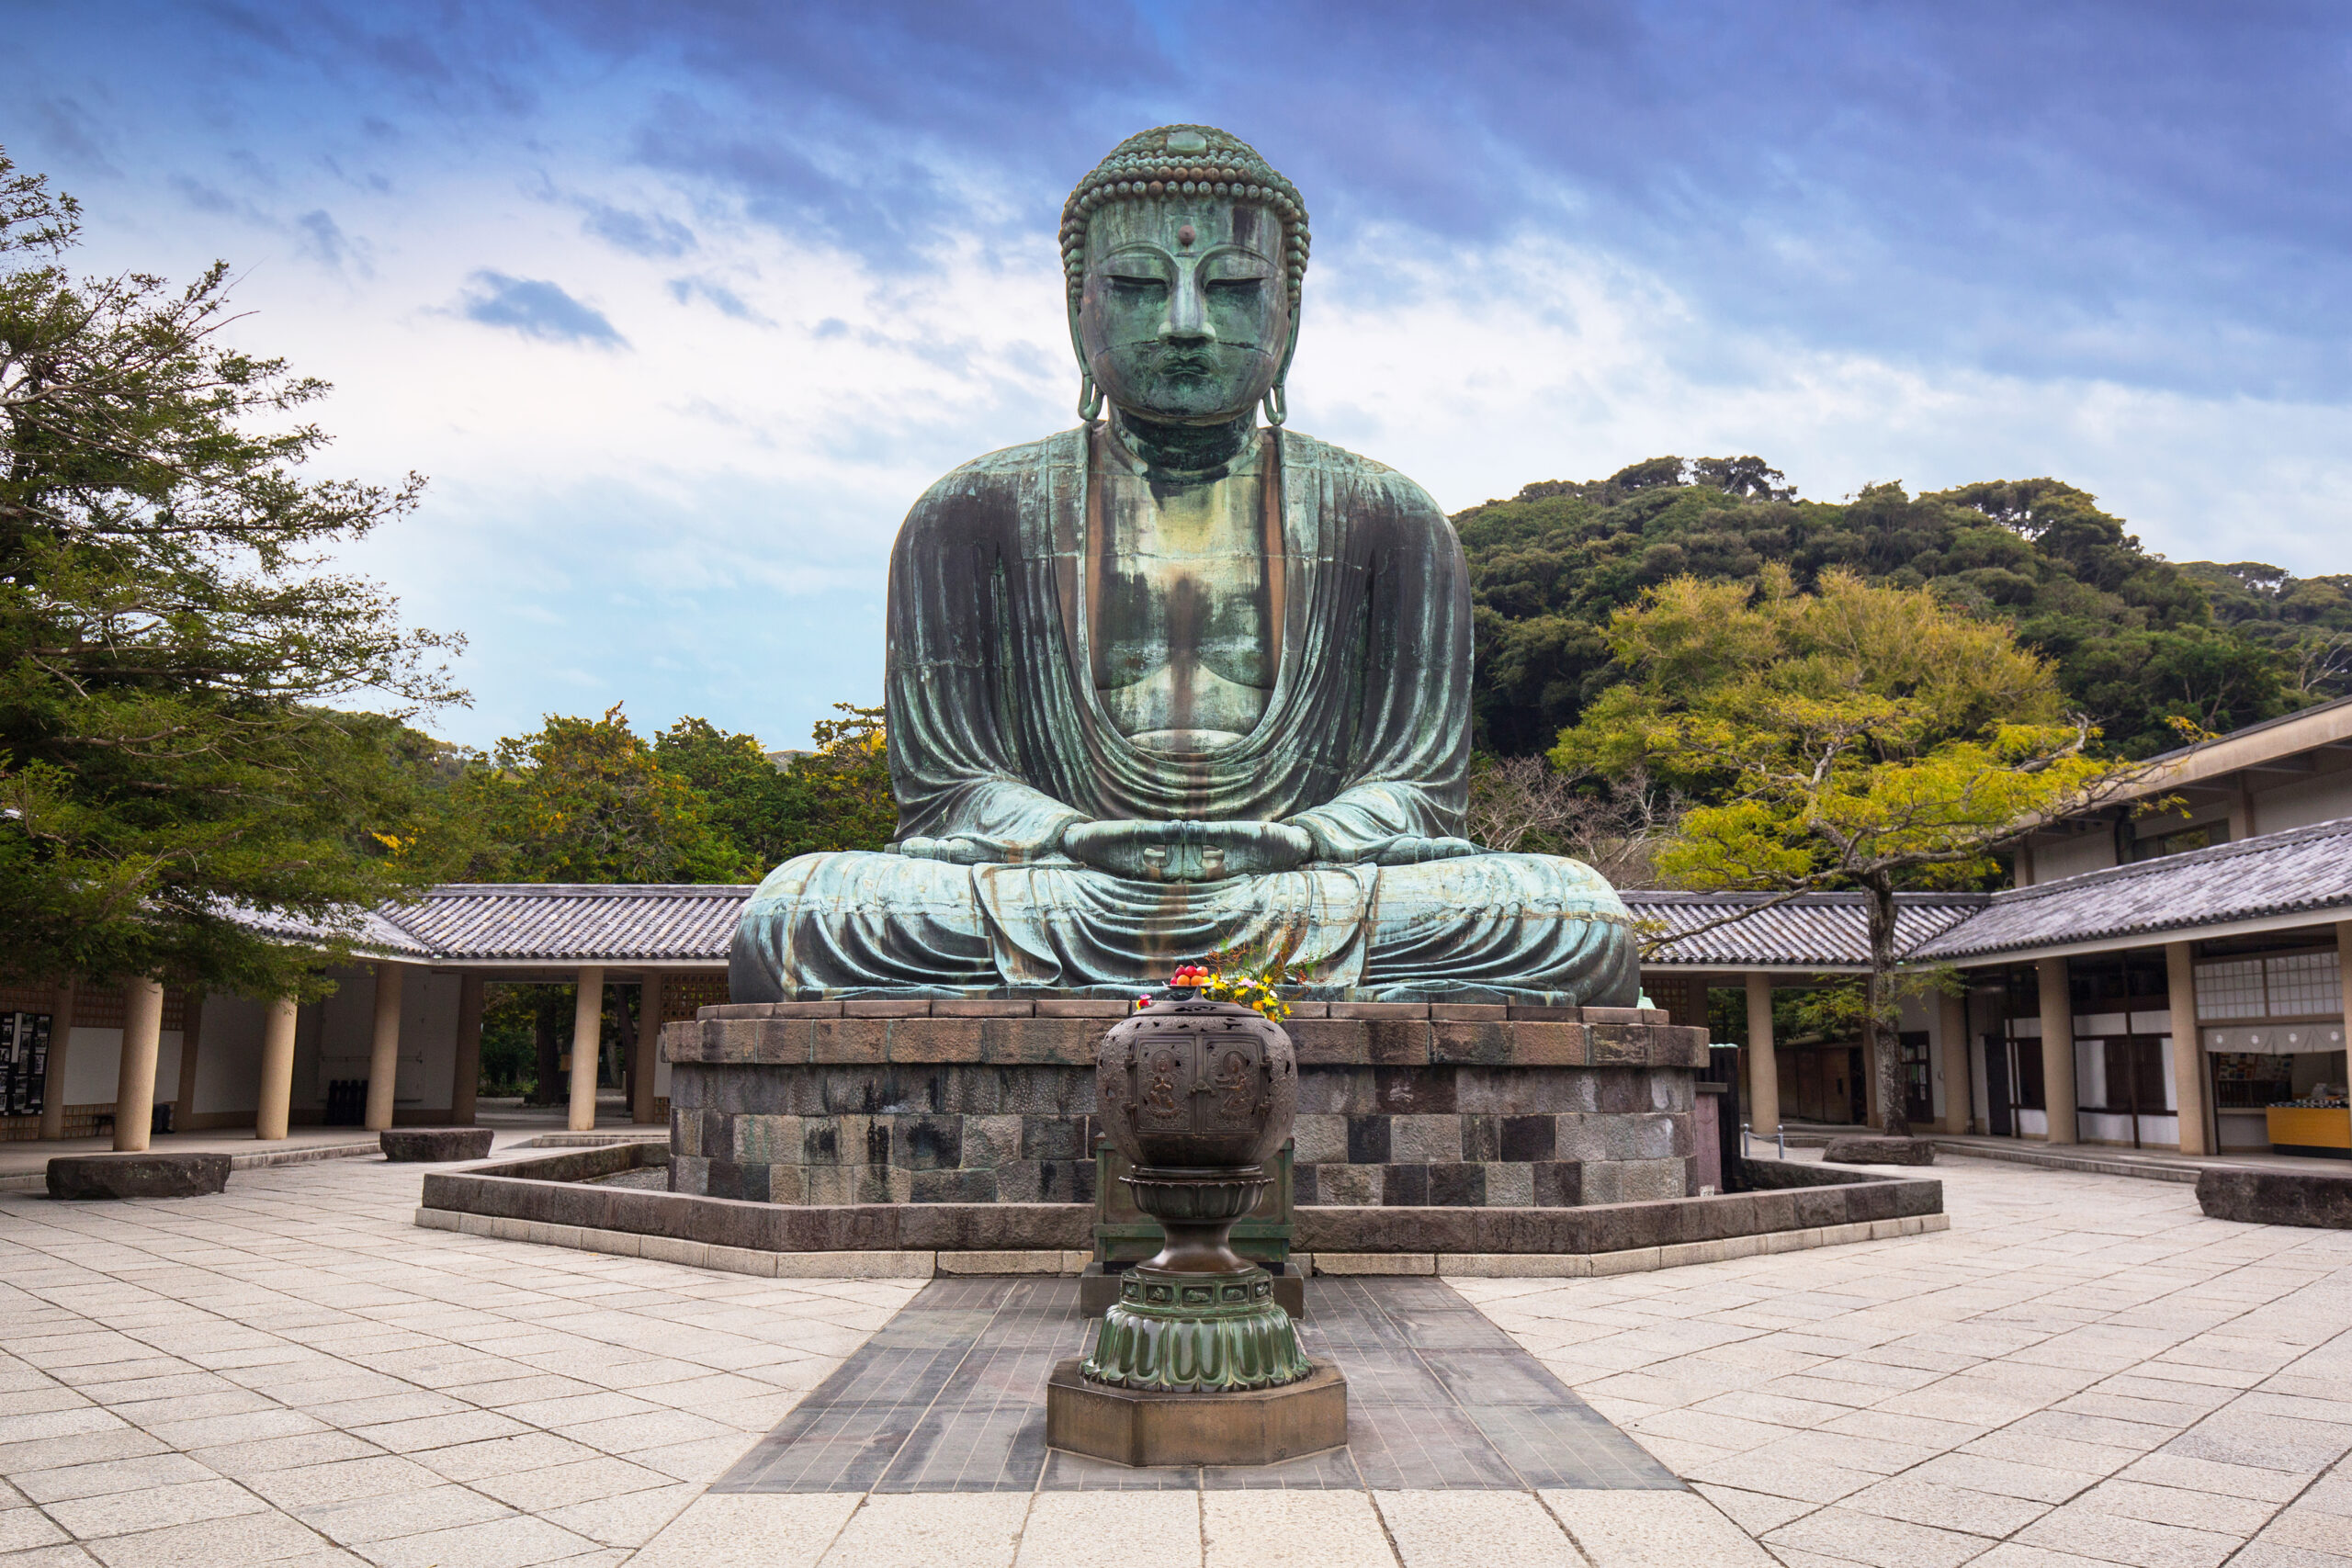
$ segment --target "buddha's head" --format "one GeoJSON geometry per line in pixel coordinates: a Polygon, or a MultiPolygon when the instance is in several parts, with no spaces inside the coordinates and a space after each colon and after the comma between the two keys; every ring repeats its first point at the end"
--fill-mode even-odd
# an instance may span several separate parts
{"type": "Polygon", "coordinates": [[[1085,379],[1082,410],[1091,419],[1102,396],[1124,412],[1150,421],[1192,425],[1224,424],[1247,416],[1262,400],[1276,423],[1283,417],[1282,386],[1295,343],[1300,290],[1309,242],[1306,210],[1295,188],[1245,143],[1214,128],[1172,125],[1129,137],[1078,185],[1066,204],[1061,236],[1069,286],[1071,335],[1085,379]]]}

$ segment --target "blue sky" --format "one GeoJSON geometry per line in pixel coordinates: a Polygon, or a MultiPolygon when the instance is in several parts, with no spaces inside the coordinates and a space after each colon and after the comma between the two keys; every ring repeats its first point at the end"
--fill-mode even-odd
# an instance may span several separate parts
{"type": "Polygon", "coordinates": [[[1543,478],[1593,478],[1654,454],[1762,454],[1811,497],[2051,473],[2090,490],[2173,558],[2263,558],[2304,572],[2352,570],[2344,530],[2352,475],[2352,10],[2326,4],[1462,4],[788,6],[718,0],[179,5],[6,0],[13,47],[0,53],[0,144],[85,200],[87,268],[190,272],[218,255],[239,270],[240,338],[335,382],[324,472],[433,477],[424,508],[346,557],[395,589],[412,618],[471,638],[458,673],[477,699],[435,727],[473,745],[621,699],[642,727],[688,712],[792,746],[832,701],[878,699],[884,553],[912,497],[958,461],[1074,423],[1052,230],[1069,185],[1125,134],[1169,120],[1212,121],[1250,139],[1306,193],[1317,235],[1290,404],[1295,426],[1393,463],[1454,509],[1543,478]]]}

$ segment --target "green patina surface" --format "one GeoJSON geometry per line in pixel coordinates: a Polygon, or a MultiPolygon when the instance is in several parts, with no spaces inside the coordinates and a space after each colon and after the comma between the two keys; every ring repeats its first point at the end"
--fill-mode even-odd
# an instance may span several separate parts
{"type": "Polygon", "coordinates": [[[1630,922],[1608,885],[1577,862],[1482,852],[1462,837],[1470,739],[1471,610],[1460,543],[1432,500],[1401,474],[1286,429],[1283,381],[1295,349],[1307,243],[1304,201],[1255,152],[1214,127],[1167,127],[1129,139],[1072,192],[1062,231],[1085,425],[978,460],[933,485],[902,526],[891,561],[888,702],[899,836],[892,853],[805,856],[772,873],[745,912],[733,959],[736,1000],[877,992],[1123,989],[1164,977],[1176,962],[1237,947],[1283,956],[1331,994],[1407,997],[1476,994],[1625,1005],[1638,991],[1630,922]]]}

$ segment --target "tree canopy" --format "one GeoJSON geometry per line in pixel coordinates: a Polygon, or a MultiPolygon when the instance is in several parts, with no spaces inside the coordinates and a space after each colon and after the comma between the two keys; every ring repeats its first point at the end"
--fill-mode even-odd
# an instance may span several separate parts
{"type": "Polygon", "coordinates": [[[2150,553],[2087,493],[2053,479],[1986,482],[1915,497],[1890,482],[1838,503],[1798,500],[1781,474],[1756,457],[1683,459],[1667,457],[1632,465],[1604,481],[1544,481],[1455,515],[1474,578],[1478,669],[1475,705],[1482,746],[1509,756],[1540,753],[1623,672],[1612,660],[1605,629],[1611,614],[1676,577],[1752,583],[1768,562],[1783,564],[1801,591],[1838,569],[1889,586],[1929,589],[1940,602],[2010,626],[2021,646],[2050,660],[2059,692],[2102,731],[2103,745],[2120,755],[2141,757],[2178,744],[2177,718],[2220,732],[2352,690],[2352,583],[2333,578],[2299,581],[2272,568],[2170,563],[2150,553]]]}
{"type": "Polygon", "coordinates": [[[403,717],[460,698],[437,660],[457,640],[400,625],[395,603],[372,582],[322,570],[325,553],[410,512],[423,484],[414,475],[391,487],[301,474],[330,438],[301,414],[328,393],[326,384],[226,344],[228,269],[218,263],[183,287],[146,274],[76,279],[63,262],[77,238],[78,207],[0,155],[0,966],[21,978],[150,975],[269,993],[299,988],[324,953],[280,944],[236,912],[325,938],[328,953],[365,908],[444,872],[426,841],[437,779],[429,743],[402,728],[403,717]]]}
{"type": "Polygon", "coordinates": [[[1650,773],[1703,798],[1684,815],[1679,837],[1653,852],[1661,874],[1685,886],[1781,892],[1856,887],[1868,895],[1871,969],[1864,1009],[1889,1132],[1905,1132],[1900,1060],[1889,1024],[1897,886],[1967,886],[1987,874],[1993,850],[2034,815],[2078,811],[2103,803],[2141,770],[2091,755],[2092,728],[2071,715],[2051,663],[2022,646],[2005,621],[1975,616],[1923,589],[1872,585],[1844,568],[1823,571],[1815,592],[1800,592],[1785,565],[1766,563],[1755,587],[1676,577],[1611,615],[1603,635],[1624,680],[1593,700],[1551,753],[1562,773],[1593,766],[1620,777],[1650,773]]]}
{"type": "Polygon", "coordinates": [[[617,704],[598,719],[549,715],[539,731],[503,739],[492,756],[476,760],[453,791],[444,834],[465,844],[470,875],[480,880],[629,883],[755,882],[787,858],[821,851],[882,848],[894,831],[896,818],[879,711],[836,704],[842,716],[816,723],[813,750],[771,757],[751,735],[726,732],[699,716],[684,716],[650,741],[637,735],[617,704]]]}

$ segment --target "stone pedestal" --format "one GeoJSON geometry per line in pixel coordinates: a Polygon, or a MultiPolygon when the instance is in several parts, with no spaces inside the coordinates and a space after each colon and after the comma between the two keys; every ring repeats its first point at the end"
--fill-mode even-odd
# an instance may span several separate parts
{"type": "Polygon", "coordinates": [[[1307,1378],[1278,1387],[1238,1393],[1188,1393],[1139,1391],[1094,1383],[1080,1378],[1079,1358],[1057,1362],[1047,1385],[1047,1445],[1131,1466],[1264,1465],[1341,1446],[1347,1441],[1345,1380],[1332,1363],[1316,1360],[1307,1378]]]}
{"type": "MultiPolygon", "coordinates": [[[[715,1006],[664,1030],[661,1047],[673,1065],[671,1131],[676,1191],[792,1205],[1091,1203],[1097,1198],[1095,1051],[1102,1033],[1131,1010],[1125,1002],[912,998],[715,1006]]],[[[1320,1206],[1555,1208],[1681,1198],[1696,1190],[1693,1070],[1708,1065],[1707,1031],[1669,1024],[1657,1010],[1337,1002],[1304,1004],[1284,1025],[1296,1048],[1295,1203],[1303,1213],[1320,1206]]]]}
{"type": "Polygon", "coordinates": [[[127,1153],[108,1155],[57,1156],[47,1162],[46,1184],[51,1199],[71,1200],[192,1197],[223,1191],[232,1170],[231,1156],[219,1153],[127,1153]]]}
{"type": "Polygon", "coordinates": [[[379,1134],[379,1145],[388,1162],[443,1162],[483,1159],[490,1154],[495,1134],[492,1127],[443,1127],[430,1128],[387,1129],[379,1134]]]}

